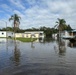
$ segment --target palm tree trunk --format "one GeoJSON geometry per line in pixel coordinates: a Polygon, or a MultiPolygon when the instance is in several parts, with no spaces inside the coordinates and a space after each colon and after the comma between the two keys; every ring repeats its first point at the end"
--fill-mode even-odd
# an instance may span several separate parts
{"type": "Polygon", "coordinates": [[[61,38],[61,26],[59,24],[59,38],[61,38]]]}
{"type": "Polygon", "coordinates": [[[16,24],[14,20],[14,40],[16,40],[15,31],[16,31],[15,24],[16,24]]]}
{"type": "Polygon", "coordinates": [[[61,31],[59,29],[59,39],[61,36],[61,31]]]}

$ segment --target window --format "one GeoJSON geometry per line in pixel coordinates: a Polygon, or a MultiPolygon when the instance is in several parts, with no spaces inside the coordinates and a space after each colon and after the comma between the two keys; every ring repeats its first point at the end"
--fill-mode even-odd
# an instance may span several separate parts
{"type": "Polygon", "coordinates": [[[4,35],[4,33],[1,34],[4,35]]]}
{"type": "Polygon", "coordinates": [[[41,35],[43,35],[43,33],[38,34],[41,35]]]}

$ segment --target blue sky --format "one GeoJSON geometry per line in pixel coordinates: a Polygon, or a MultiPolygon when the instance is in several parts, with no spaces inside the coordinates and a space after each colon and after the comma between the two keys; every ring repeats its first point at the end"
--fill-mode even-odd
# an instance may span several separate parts
{"type": "Polygon", "coordinates": [[[76,1],[76,0],[0,0],[0,28],[5,27],[5,25],[4,21],[7,22],[8,26],[12,26],[12,22],[10,22],[8,21],[11,16],[11,15],[16,14],[18,14],[21,18],[20,28],[24,29],[29,28],[35,27],[38,28],[42,26],[44,26],[51,27],[51,28],[55,25],[56,25],[57,18],[62,18],[66,20],[67,24],[70,24],[72,28],[76,29],[76,3],[75,5],[76,1]]]}

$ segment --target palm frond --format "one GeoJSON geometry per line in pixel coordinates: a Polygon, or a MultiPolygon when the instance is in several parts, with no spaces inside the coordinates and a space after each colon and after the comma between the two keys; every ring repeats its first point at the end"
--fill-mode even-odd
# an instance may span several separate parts
{"type": "Polygon", "coordinates": [[[13,20],[13,22],[14,26],[12,27],[18,27],[19,28],[20,21],[21,17],[16,14],[12,15],[9,19],[10,20],[8,21],[13,20]]]}
{"type": "Polygon", "coordinates": [[[59,23],[57,20],[56,23],[59,23]]]}
{"type": "Polygon", "coordinates": [[[59,25],[55,25],[54,28],[58,26],[59,25]]]}
{"type": "Polygon", "coordinates": [[[14,19],[14,18],[13,14],[9,19],[9,21],[14,19]]]}

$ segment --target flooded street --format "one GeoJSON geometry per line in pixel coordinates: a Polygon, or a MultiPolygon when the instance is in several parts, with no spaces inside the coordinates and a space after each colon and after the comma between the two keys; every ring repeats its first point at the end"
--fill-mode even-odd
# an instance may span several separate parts
{"type": "Polygon", "coordinates": [[[6,40],[0,41],[0,75],[76,75],[76,42],[72,43],[68,41],[70,40],[63,40],[63,39],[58,41],[56,40],[52,40],[39,42],[35,42],[31,43],[32,42],[26,43],[18,41],[15,44],[13,40],[8,40],[8,41],[6,40]]]}

